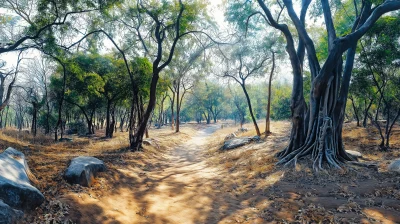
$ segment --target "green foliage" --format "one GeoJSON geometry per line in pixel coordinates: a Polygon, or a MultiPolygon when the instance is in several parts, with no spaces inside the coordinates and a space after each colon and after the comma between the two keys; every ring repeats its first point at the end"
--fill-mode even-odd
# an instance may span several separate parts
{"type": "Polygon", "coordinates": [[[278,120],[289,119],[291,116],[290,106],[291,98],[291,87],[287,84],[274,84],[272,90],[271,112],[271,119],[274,120],[278,120]]]}
{"type": "Polygon", "coordinates": [[[263,25],[264,21],[263,20],[259,15],[254,17],[251,22],[247,23],[248,17],[253,13],[256,11],[255,6],[256,8],[255,1],[228,1],[227,9],[225,15],[227,21],[231,23],[236,25],[237,29],[243,32],[247,30],[246,29],[251,31],[254,30],[260,30],[263,25]]]}
{"type": "Polygon", "coordinates": [[[152,64],[147,58],[137,57],[133,59],[131,63],[133,76],[133,82],[135,82],[138,89],[139,94],[143,96],[141,97],[147,98],[149,95],[150,88],[150,84],[153,72],[153,68],[152,64]]]}

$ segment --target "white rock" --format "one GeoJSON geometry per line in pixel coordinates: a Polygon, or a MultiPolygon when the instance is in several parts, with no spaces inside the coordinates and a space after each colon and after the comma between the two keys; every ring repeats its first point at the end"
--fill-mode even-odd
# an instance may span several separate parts
{"type": "Polygon", "coordinates": [[[363,157],[362,153],[358,152],[359,151],[350,150],[346,150],[346,153],[349,154],[354,157],[358,158],[362,158],[363,157]]]}

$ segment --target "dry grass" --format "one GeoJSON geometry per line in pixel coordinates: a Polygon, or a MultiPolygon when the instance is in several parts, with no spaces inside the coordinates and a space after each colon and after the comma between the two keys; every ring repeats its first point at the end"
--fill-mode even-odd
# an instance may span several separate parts
{"type": "MultiPolygon", "coordinates": [[[[285,146],[287,138],[285,134],[288,130],[289,124],[288,122],[272,122],[271,126],[272,130],[277,130],[266,137],[262,135],[262,141],[259,143],[250,144],[235,150],[226,151],[222,152],[219,150],[223,144],[225,136],[238,130],[238,127],[231,127],[222,129],[216,132],[210,140],[209,147],[208,145],[209,150],[207,153],[210,157],[211,164],[216,165],[220,164],[226,169],[232,172],[236,170],[246,173],[249,178],[261,176],[266,173],[273,171],[275,166],[274,165],[277,161],[276,157],[274,156],[277,151],[285,146]]],[[[249,130],[247,132],[243,132],[237,135],[238,137],[251,136],[257,135],[251,124],[247,124],[243,126],[249,130]]],[[[258,127],[263,128],[265,124],[260,122],[258,127]]]]}
{"type": "MultiPolygon", "coordinates": [[[[226,136],[239,128],[227,125],[213,134],[208,140],[208,149],[205,153],[208,158],[209,166],[218,168],[220,172],[218,180],[212,183],[213,189],[225,196],[217,199],[227,203],[220,205],[230,207],[231,200],[240,201],[240,208],[231,207],[235,212],[224,216],[224,220],[230,218],[241,223],[364,223],[400,223],[400,176],[386,172],[386,166],[395,158],[400,157],[400,133],[400,129],[397,125],[391,140],[393,150],[386,152],[377,151],[377,131],[372,127],[365,129],[351,124],[345,124],[343,137],[346,149],[361,151],[364,155],[363,161],[379,163],[379,171],[350,166],[343,171],[333,170],[318,173],[314,173],[309,162],[304,160],[294,169],[274,166],[277,160],[274,155],[286,146],[289,139],[290,122],[272,122],[272,134],[267,137],[263,137],[261,142],[253,143],[234,150],[226,151],[219,150],[226,136]]],[[[60,222],[68,213],[69,205],[62,197],[74,193],[85,199],[99,198],[114,191],[123,181],[124,186],[130,186],[121,170],[129,170],[146,182],[145,172],[163,170],[162,163],[167,160],[163,153],[175,147],[191,137],[205,125],[184,124],[181,133],[174,133],[170,128],[150,129],[151,141],[155,143],[151,146],[145,146],[143,151],[134,153],[127,151],[128,143],[127,133],[117,132],[113,140],[101,138],[105,134],[99,131],[96,135],[89,137],[72,136],[73,142],[54,143],[49,136],[38,136],[34,138],[25,133],[14,130],[0,131],[0,147],[4,149],[11,146],[25,153],[31,169],[41,184],[37,186],[46,198],[46,202],[35,211],[27,216],[25,222],[30,223],[60,222]],[[84,188],[66,183],[62,177],[70,159],[80,155],[95,156],[105,161],[108,171],[100,174],[91,188],[84,188]]],[[[248,132],[242,133],[238,136],[254,136],[255,132],[251,124],[247,124],[248,132]]],[[[262,130],[265,124],[260,123],[262,130]]]]}
{"type": "Polygon", "coordinates": [[[90,195],[90,197],[98,197],[116,187],[121,176],[116,170],[122,167],[131,167],[139,173],[157,167],[161,161],[165,159],[163,156],[164,152],[188,139],[201,127],[196,124],[187,124],[182,126],[180,133],[175,133],[168,126],[161,129],[150,129],[149,132],[152,142],[157,143],[154,145],[145,145],[142,152],[132,152],[128,151],[128,134],[125,132],[116,132],[114,138],[110,139],[103,138],[104,132],[100,130],[95,135],[88,137],[81,137],[76,135],[66,136],[74,140],[71,142],[54,142],[53,137],[40,134],[34,137],[25,131],[20,131],[13,129],[0,130],[0,149],[4,150],[8,147],[13,147],[23,152],[26,156],[30,168],[39,181],[39,186],[35,186],[45,195],[46,201],[39,208],[26,216],[25,222],[33,223],[60,222],[68,212],[68,205],[64,203],[59,199],[64,195],[74,192],[78,192],[82,194],[90,195]],[[63,178],[63,174],[67,167],[70,160],[77,156],[94,156],[104,161],[109,171],[100,174],[91,188],[84,188],[77,185],[70,185],[63,178]]]}
{"type": "MultiPolygon", "coordinates": [[[[304,223],[400,223],[400,190],[399,186],[400,176],[387,172],[387,165],[394,159],[400,157],[400,153],[398,149],[400,145],[400,127],[396,127],[391,138],[392,151],[386,152],[378,151],[379,136],[374,127],[363,128],[357,127],[353,123],[345,124],[343,135],[346,149],[356,150],[364,154],[362,162],[371,162],[379,164],[379,172],[361,167],[350,166],[343,170],[329,170],[316,173],[311,169],[312,165],[308,160],[302,160],[295,169],[275,166],[277,160],[274,155],[287,145],[290,131],[290,122],[272,122],[272,134],[266,138],[262,138],[262,143],[254,143],[229,151],[220,151],[225,136],[236,131],[238,127],[232,127],[218,131],[210,140],[208,155],[210,164],[218,167],[225,172],[223,181],[226,191],[230,191],[244,202],[250,203],[256,211],[241,214],[244,223],[251,223],[260,218],[265,222],[285,223],[289,222],[304,223]],[[237,188],[229,189],[237,185],[242,186],[237,188]]],[[[250,131],[242,134],[241,136],[252,136],[256,133],[250,124],[246,126],[250,131]]],[[[264,124],[260,124],[261,129],[264,124]]]]}

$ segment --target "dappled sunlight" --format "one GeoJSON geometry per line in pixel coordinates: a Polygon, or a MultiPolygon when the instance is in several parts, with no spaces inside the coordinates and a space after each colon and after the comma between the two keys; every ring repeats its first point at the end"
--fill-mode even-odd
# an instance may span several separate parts
{"type": "MultiPolygon", "coordinates": [[[[250,223],[265,223],[283,220],[290,222],[307,222],[311,220],[378,220],[395,222],[397,212],[391,208],[400,209],[398,203],[400,192],[395,186],[398,177],[386,172],[378,174],[362,168],[356,168],[343,171],[326,171],[316,175],[305,160],[299,162],[300,169],[296,170],[275,166],[276,160],[275,153],[284,147],[288,141],[287,130],[291,127],[289,122],[272,122],[272,134],[260,141],[229,151],[220,151],[219,148],[226,135],[235,131],[239,127],[224,127],[222,130],[220,125],[203,125],[204,131],[197,125],[182,128],[182,133],[174,133],[168,128],[150,130],[151,141],[157,145],[146,145],[141,152],[128,152],[118,148],[126,133],[118,133],[115,139],[94,141],[92,146],[68,149],[51,146],[25,151],[29,156],[29,163],[42,184],[39,188],[50,199],[48,203],[60,200],[61,206],[55,207],[54,215],[63,213],[66,218],[78,223],[250,223]],[[77,185],[69,185],[63,180],[62,175],[70,159],[79,155],[93,155],[103,160],[108,168],[106,172],[99,174],[91,188],[84,188],[77,185]]],[[[30,216],[42,217],[49,205],[45,204],[30,216]]],[[[242,132],[242,136],[250,136],[254,133],[250,124],[247,132],[242,132]]]]}
{"type": "Polygon", "coordinates": [[[369,208],[363,209],[363,211],[366,215],[368,217],[372,218],[378,222],[381,223],[387,224],[391,224],[400,223],[400,212],[393,214],[393,212],[389,213],[385,210],[381,208],[375,207],[377,208],[369,208]]]}

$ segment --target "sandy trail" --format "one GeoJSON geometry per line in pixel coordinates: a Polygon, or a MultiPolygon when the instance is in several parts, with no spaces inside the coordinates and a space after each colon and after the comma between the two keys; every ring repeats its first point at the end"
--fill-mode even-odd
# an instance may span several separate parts
{"type": "Polygon", "coordinates": [[[118,169],[119,175],[113,179],[115,188],[108,193],[98,198],[85,194],[70,194],[66,199],[71,206],[70,216],[79,223],[183,223],[187,224],[194,223],[207,223],[232,222],[228,219],[234,211],[241,210],[240,201],[225,192],[219,192],[222,185],[222,178],[216,169],[207,165],[203,156],[208,136],[218,129],[218,126],[210,126],[200,131],[191,139],[167,153],[165,162],[160,162],[155,169],[151,169],[146,172],[139,173],[133,169],[118,169]]]}

